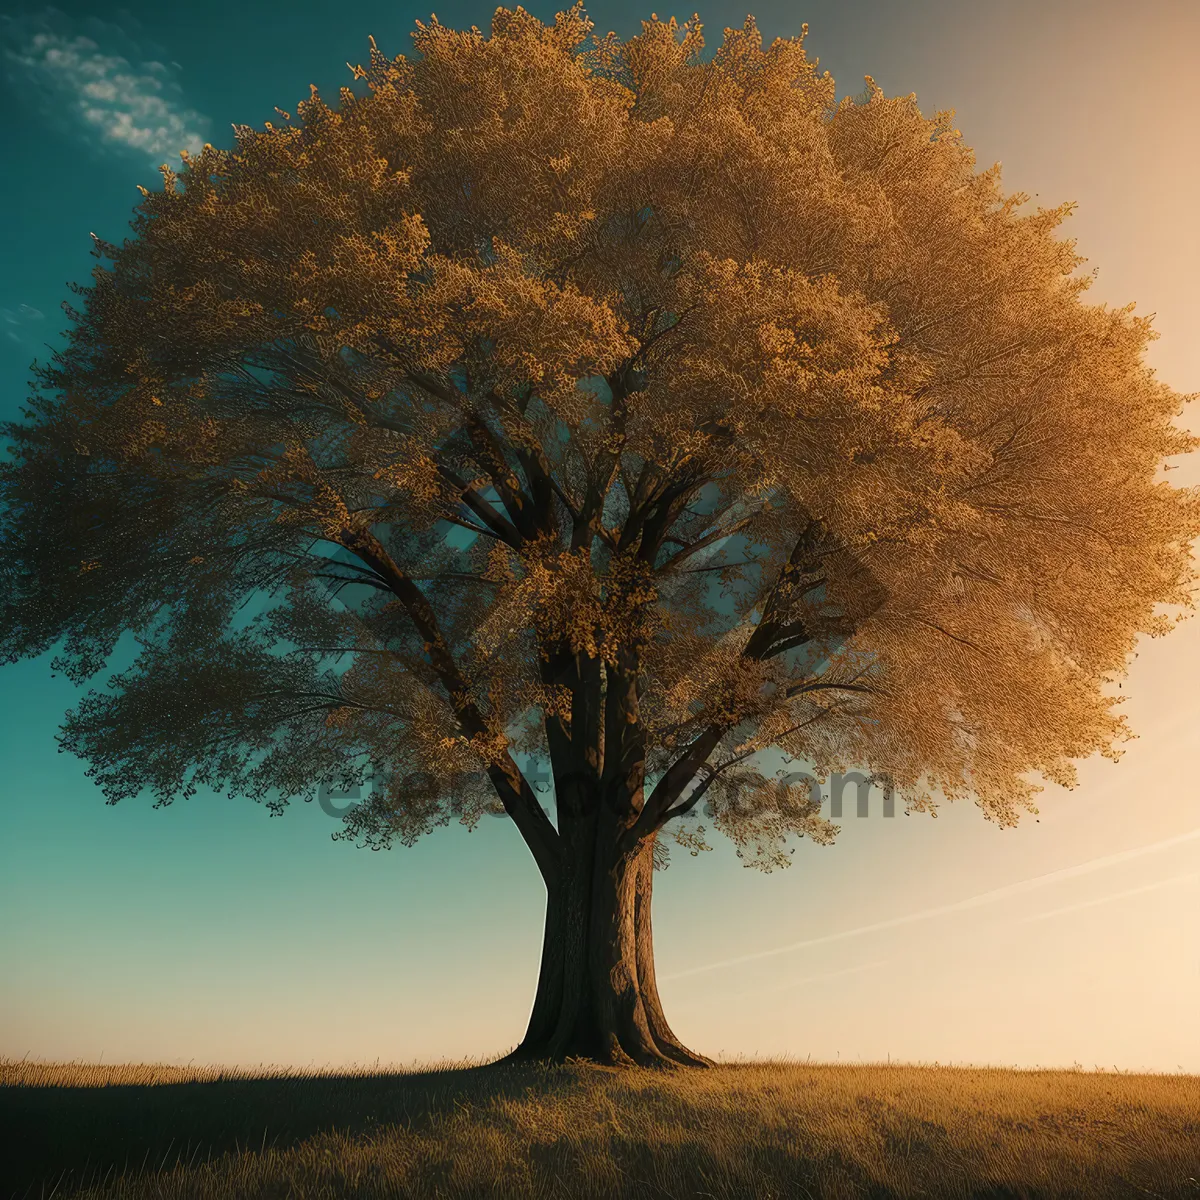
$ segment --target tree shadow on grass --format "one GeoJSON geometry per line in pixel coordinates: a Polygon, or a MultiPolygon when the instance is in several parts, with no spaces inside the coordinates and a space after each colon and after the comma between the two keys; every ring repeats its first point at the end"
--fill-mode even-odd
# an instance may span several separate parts
{"type": "Polygon", "coordinates": [[[145,1085],[0,1087],[0,1128],[5,1131],[8,1167],[0,1196],[36,1199],[129,1172],[152,1171],[244,1149],[287,1148],[321,1132],[364,1133],[392,1124],[419,1130],[457,1104],[485,1104],[499,1097],[524,1097],[531,1088],[538,1092],[561,1072],[535,1063],[507,1063],[406,1073],[275,1077],[145,1085]]]}

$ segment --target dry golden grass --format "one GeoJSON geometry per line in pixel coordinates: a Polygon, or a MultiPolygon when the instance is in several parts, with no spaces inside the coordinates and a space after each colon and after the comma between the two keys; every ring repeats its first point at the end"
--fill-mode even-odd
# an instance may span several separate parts
{"type": "Polygon", "coordinates": [[[552,1198],[698,1197],[738,1200],[802,1197],[1200,1197],[1200,1078],[1190,1076],[883,1065],[818,1066],[784,1062],[726,1064],[707,1072],[625,1072],[591,1066],[444,1064],[421,1071],[347,1070],[284,1071],[0,1062],[0,1127],[17,1136],[19,1195],[118,1197],[528,1197],[552,1198]]]}

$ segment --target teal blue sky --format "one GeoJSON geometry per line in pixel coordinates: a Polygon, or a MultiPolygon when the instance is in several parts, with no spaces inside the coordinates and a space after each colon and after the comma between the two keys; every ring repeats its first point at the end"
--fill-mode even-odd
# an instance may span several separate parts
{"type": "MultiPolygon", "coordinates": [[[[721,837],[698,859],[679,852],[656,884],[656,943],[664,1004],[684,1041],[711,1054],[1200,1070],[1200,854],[1199,624],[1144,646],[1125,686],[1131,722],[1141,735],[1119,763],[1086,762],[1074,792],[1048,787],[1039,819],[1002,831],[969,806],[944,806],[938,817],[855,817],[852,801],[835,847],[799,843],[790,871],[747,872],[721,837]]],[[[79,761],[57,752],[54,732],[80,692],[50,670],[50,657],[0,668],[0,1054],[55,1059],[233,1063],[421,1062],[498,1054],[520,1039],[532,1000],[541,937],[542,889],[529,855],[506,819],[440,830],[413,848],[374,853],[329,840],[338,823],[315,805],[294,805],[279,819],[250,802],[204,793],[159,811],[145,798],[107,807],[79,761]]],[[[1006,189],[1028,191],[1038,204],[1080,203],[1065,231],[1100,272],[1088,298],[1157,313],[1150,363],[1179,392],[1200,391],[1197,196],[1200,155],[1192,86],[1200,11],[1194,0],[991,2],[823,0],[754,9],[765,41],[810,27],[807,51],[837,78],[839,95],[859,93],[869,72],[888,94],[915,92],[925,114],[950,107],[981,168],[1001,159],[1006,189]]],[[[32,361],[61,342],[68,280],[88,281],[90,232],[119,242],[138,199],[134,186],[161,187],[157,166],[206,141],[229,147],[234,123],[261,126],[316,86],[331,103],[374,37],[386,54],[407,52],[413,23],[429,11],[395,3],[267,5],[258,1],[10,4],[0,22],[0,414],[18,413],[32,361]]],[[[599,31],[631,36],[651,11],[613,2],[588,9],[599,31]]],[[[700,12],[711,49],[747,12],[721,3],[700,12]]],[[[489,6],[456,2],[437,9],[444,25],[490,27],[489,6]]],[[[1174,479],[1196,482],[1196,464],[1182,464],[1174,479]]]]}

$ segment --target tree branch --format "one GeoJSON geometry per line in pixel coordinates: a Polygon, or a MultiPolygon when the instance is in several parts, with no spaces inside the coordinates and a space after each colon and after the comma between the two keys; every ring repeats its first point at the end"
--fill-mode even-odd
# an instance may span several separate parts
{"type": "MultiPolygon", "coordinates": [[[[766,747],[754,747],[714,767],[704,764],[701,768],[709,772],[700,785],[689,794],[688,799],[674,806],[665,813],[662,822],[663,826],[671,819],[685,815],[691,810],[719,775],[738,763],[742,762],[766,747]]],[[[819,713],[789,728],[776,736],[776,740],[807,727],[830,713],[831,709],[822,709],[819,713]]]]}
{"type": "MultiPolygon", "coordinates": [[[[777,612],[777,598],[782,587],[791,586],[796,577],[814,574],[824,559],[838,547],[831,542],[822,520],[809,519],[779,575],[769,589],[763,605],[763,615],[742,652],[742,659],[759,661],[772,656],[778,635],[794,629],[792,639],[796,645],[804,629],[800,622],[781,624],[773,620],[777,612]]],[[[635,844],[660,828],[667,812],[674,806],[680,794],[722,739],[736,725],[736,720],[721,720],[710,724],[665,772],[646,801],[629,835],[635,844]]]]}
{"type": "Polygon", "coordinates": [[[523,540],[519,531],[506,517],[499,513],[480,496],[478,486],[468,484],[456,471],[440,460],[440,452],[436,461],[437,471],[455,488],[460,491],[462,500],[484,523],[491,534],[514,548],[519,548],[523,540]]]}
{"type": "MultiPolygon", "coordinates": [[[[347,527],[339,544],[357,556],[386,581],[407,612],[424,643],[433,667],[449,698],[462,732],[470,739],[494,732],[470,696],[470,687],[460,670],[442,633],[431,605],[416,583],[397,565],[377,538],[368,529],[347,527]]],[[[502,758],[488,763],[487,772],[505,809],[524,838],[548,884],[557,879],[561,869],[559,835],[537,801],[532,788],[506,748],[502,758]]]]}

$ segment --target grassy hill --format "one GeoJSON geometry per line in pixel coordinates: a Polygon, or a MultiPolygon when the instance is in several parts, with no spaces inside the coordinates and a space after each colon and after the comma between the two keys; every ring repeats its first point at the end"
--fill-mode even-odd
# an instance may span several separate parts
{"type": "Polygon", "coordinates": [[[702,1072],[624,1072],[587,1065],[527,1066],[444,1065],[420,1071],[282,1072],[0,1061],[0,1125],[11,1148],[5,1186],[16,1197],[404,1197],[408,1198],[527,1197],[569,1200],[696,1197],[718,1200],[919,1197],[1187,1197],[1200,1200],[1200,1077],[1190,1076],[912,1066],[737,1063],[702,1072]]]}

